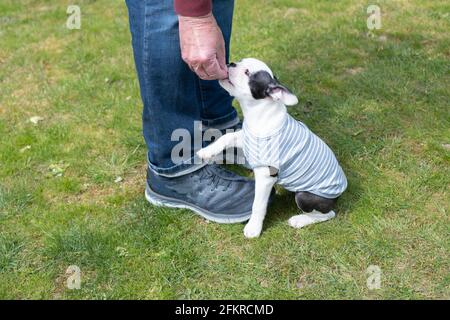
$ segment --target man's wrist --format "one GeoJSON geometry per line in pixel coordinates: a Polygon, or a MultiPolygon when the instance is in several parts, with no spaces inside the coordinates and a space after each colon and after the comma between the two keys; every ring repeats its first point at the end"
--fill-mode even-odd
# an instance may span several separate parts
{"type": "Polygon", "coordinates": [[[174,0],[174,8],[176,13],[181,16],[190,17],[200,17],[208,15],[212,10],[212,0],[174,0]]]}
{"type": "Polygon", "coordinates": [[[213,17],[212,12],[209,13],[205,15],[192,17],[193,16],[188,16],[178,15],[179,19],[180,19],[186,22],[197,23],[202,23],[202,22],[207,20],[211,20],[211,17],[213,17]]]}

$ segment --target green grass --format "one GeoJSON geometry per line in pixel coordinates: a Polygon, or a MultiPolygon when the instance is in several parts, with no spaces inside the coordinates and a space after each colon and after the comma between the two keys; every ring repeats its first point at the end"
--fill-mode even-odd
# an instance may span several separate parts
{"type": "Polygon", "coordinates": [[[305,123],[333,148],[349,179],[349,189],[340,199],[337,219],[300,230],[291,229],[285,221],[297,211],[292,196],[282,190],[269,211],[262,238],[249,241],[242,236],[243,224],[223,225],[208,223],[187,211],[156,208],[146,203],[143,196],[145,176],[145,147],[141,134],[141,104],[132,55],[126,9],[122,1],[77,1],[82,11],[82,30],[65,29],[67,1],[22,1],[2,0],[0,8],[0,298],[90,299],[101,298],[177,299],[181,298],[392,299],[450,299],[449,253],[450,71],[450,4],[445,0],[377,1],[382,11],[382,29],[368,36],[366,24],[367,1],[268,0],[264,1],[238,0],[236,6],[232,47],[233,60],[251,56],[267,61],[279,78],[300,96],[300,104],[289,109],[291,114],[305,123]],[[366,285],[367,267],[378,264],[382,271],[380,290],[369,290],[366,285]],[[81,290],[71,290],[66,287],[66,270],[72,264],[81,268],[81,290]],[[35,125],[27,120],[34,115],[45,119],[35,125]],[[50,168],[60,168],[61,177],[50,168]],[[120,175],[122,183],[113,182],[120,175]]]}

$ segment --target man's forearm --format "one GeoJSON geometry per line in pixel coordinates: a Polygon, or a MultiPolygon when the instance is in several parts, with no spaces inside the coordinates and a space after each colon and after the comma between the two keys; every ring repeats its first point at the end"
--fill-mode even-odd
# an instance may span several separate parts
{"type": "Polygon", "coordinates": [[[212,0],[174,0],[175,12],[179,15],[191,17],[203,16],[208,14],[212,9],[212,0]]]}

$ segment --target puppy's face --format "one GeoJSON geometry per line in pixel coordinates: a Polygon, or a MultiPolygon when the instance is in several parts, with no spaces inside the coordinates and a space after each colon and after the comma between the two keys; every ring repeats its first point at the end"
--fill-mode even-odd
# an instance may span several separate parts
{"type": "Polygon", "coordinates": [[[247,58],[235,63],[230,63],[228,66],[228,79],[220,80],[219,83],[230,95],[236,97],[239,101],[252,100],[271,99],[275,101],[280,101],[286,105],[294,105],[298,103],[297,97],[286,87],[279,83],[268,66],[262,61],[252,58],[247,58]]]}

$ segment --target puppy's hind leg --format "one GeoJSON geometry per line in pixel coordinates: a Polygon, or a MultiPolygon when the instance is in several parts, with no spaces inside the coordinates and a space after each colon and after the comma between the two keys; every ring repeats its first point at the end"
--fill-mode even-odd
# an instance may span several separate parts
{"type": "Polygon", "coordinates": [[[335,212],[333,211],[327,212],[329,213],[324,214],[315,210],[313,212],[309,213],[301,214],[293,216],[288,220],[289,225],[295,228],[300,228],[313,224],[326,221],[331,219],[335,217],[335,212]]]}
{"type": "Polygon", "coordinates": [[[305,213],[291,217],[288,222],[292,227],[297,228],[301,228],[313,224],[326,221],[331,219],[335,217],[336,213],[332,210],[334,207],[337,199],[330,199],[326,198],[307,192],[297,192],[295,198],[297,204],[300,209],[305,213]]]}

